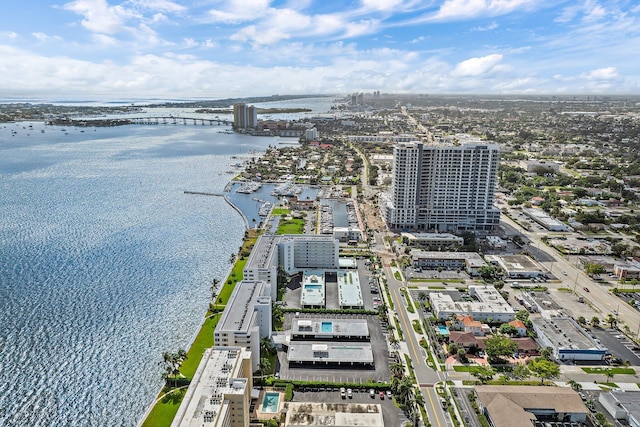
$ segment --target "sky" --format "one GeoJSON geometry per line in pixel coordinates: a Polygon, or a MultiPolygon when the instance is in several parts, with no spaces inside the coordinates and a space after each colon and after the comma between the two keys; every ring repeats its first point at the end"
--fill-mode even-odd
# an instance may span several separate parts
{"type": "Polygon", "coordinates": [[[244,97],[280,94],[348,94],[353,92],[479,94],[640,94],[640,0],[220,0],[4,0],[0,20],[0,99],[18,98],[59,100],[176,99],[244,97]]]}

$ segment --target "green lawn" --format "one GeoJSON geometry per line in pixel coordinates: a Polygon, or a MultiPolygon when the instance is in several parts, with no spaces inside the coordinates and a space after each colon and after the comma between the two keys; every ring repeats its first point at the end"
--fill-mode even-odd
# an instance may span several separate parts
{"type": "Polygon", "coordinates": [[[179,408],[181,402],[186,392],[186,388],[176,391],[170,395],[163,397],[153,408],[142,425],[142,427],[169,427],[171,424],[179,408]]]}
{"type": "Polygon", "coordinates": [[[282,216],[291,214],[290,213],[290,209],[284,208],[274,208],[272,212],[272,215],[276,216],[277,215],[282,216]]]}
{"type": "Polygon", "coordinates": [[[620,367],[606,368],[585,368],[587,367],[581,369],[588,374],[599,374],[604,375],[606,370],[610,370],[615,375],[635,375],[636,373],[633,368],[620,367]]]}
{"type": "Polygon", "coordinates": [[[219,313],[212,317],[206,318],[196,338],[188,351],[186,360],[182,364],[180,368],[181,373],[186,377],[192,378],[200,362],[205,349],[209,348],[213,346],[214,330],[222,313],[219,313]]]}
{"type": "Polygon", "coordinates": [[[237,282],[241,281],[243,277],[243,269],[247,262],[248,258],[238,259],[235,264],[227,280],[222,288],[219,293],[216,301],[221,304],[225,304],[227,303],[234,288],[237,282]],[[227,282],[231,279],[231,283],[227,282]]]}
{"type": "Polygon", "coordinates": [[[288,234],[304,234],[304,229],[305,219],[297,219],[295,218],[290,220],[283,220],[279,222],[278,228],[276,232],[277,235],[288,234]]]}

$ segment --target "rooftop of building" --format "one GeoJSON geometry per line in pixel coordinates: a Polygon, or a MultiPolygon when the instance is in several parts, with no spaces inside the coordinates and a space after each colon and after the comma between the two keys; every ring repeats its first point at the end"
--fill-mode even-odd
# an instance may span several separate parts
{"type": "Polygon", "coordinates": [[[347,364],[351,363],[360,364],[373,364],[373,355],[372,348],[370,343],[335,342],[328,343],[298,342],[292,342],[289,347],[287,356],[288,362],[301,363],[338,363],[347,364]]]}
{"type": "Polygon", "coordinates": [[[308,305],[324,305],[325,299],[325,285],[324,270],[305,270],[303,274],[301,285],[302,289],[301,296],[301,302],[303,306],[308,305]]]}
{"type": "Polygon", "coordinates": [[[233,307],[233,309],[225,309],[216,327],[216,331],[248,332],[251,325],[251,320],[254,315],[253,307],[257,304],[270,304],[271,300],[270,296],[262,295],[265,290],[265,283],[261,281],[257,282],[243,281],[236,284],[228,302],[226,307],[233,307]]]}
{"type": "Polygon", "coordinates": [[[601,350],[604,348],[598,344],[571,318],[555,318],[551,319],[539,318],[532,318],[531,321],[551,342],[555,343],[557,348],[566,349],[588,349],[601,350]]]}
{"type": "Polygon", "coordinates": [[[366,320],[360,319],[295,319],[292,323],[291,330],[293,334],[310,334],[316,336],[320,336],[324,335],[340,337],[341,336],[349,337],[354,336],[360,337],[369,336],[368,324],[366,320]]]}
{"type": "Polygon", "coordinates": [[[238,373],[241,358],[250,358],[250,354],[239,347],[214,347],[206,350],[190,386],[174,419],[172,426],[177,427],[198,426],[205,425],[205,418],[214,420],[224,403],[224,396],[231,394],[241,395],[245,393],[249,384],[247,378],[234,378],[238,373]]]}
{"type": "Polygon", "coordinates": [[[357,271],[338,271],[337,275],[338,295],[340,306],[348,306],[350,307],[363,305],[363,300],[362,291],[357,271]]]}
{"type": "Polygon", "coordinates": [[[338,403],[291,402],[287,402],[285,405],[287,415],[285,425],[291,427],[335,426],[344,427],[384,427],[382,409],[380,404],[338,403]]]}
{"type": "Polygon", "coordinates": [[[492,260],[496,260],[507,272],[511,271],[515,272],[534,271],[539,272],[540,268],[532,259],[525,255],[519,255],[488,255],[487,258],[492,260]]]}

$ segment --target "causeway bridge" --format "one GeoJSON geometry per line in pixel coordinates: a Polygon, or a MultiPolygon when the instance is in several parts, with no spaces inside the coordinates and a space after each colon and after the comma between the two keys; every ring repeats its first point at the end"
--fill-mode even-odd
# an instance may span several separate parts
{"type": "Polygon", "coordinates": [[[165,116],[145,116],[143,117],[136,117],[127,119],[133,124],[156,125],[172,124],[175,125],[180,124],[185,125],[189,124],[196,125],[232,125],[233,121],[216,118],[211,119],[196,117],[187,117],[165,116]]]}

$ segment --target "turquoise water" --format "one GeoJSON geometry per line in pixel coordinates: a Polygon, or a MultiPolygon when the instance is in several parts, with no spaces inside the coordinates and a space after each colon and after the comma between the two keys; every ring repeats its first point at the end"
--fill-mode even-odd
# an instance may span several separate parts
{"type": "Polygon", "coordinates": [[[449,331],[447,327],[443,326],[439,325],[441,326],[438,326],[439,333],[442,335],[448,335],[449,333],[449,331]]]}
{"type": "Polygon", "coordinates": [[[312,289],[317,290],[322,288],[322,285],[316,284],[308,284],[304,285],[306,289],[312,289]]]}
{"type": "Polygon", "coordinates": [[[262,412],[269,413],[276,413],[278,410],[280,395],[280,393],[274,392],[266,392],[264,396],[262,407],[262,412]]]}
{"type": "Polygon", "coordinates": [[[325,333],[329,333],[333,331],[333,327],[332,322],[322,322],[321,325],[321,331],[325,333]]]}

